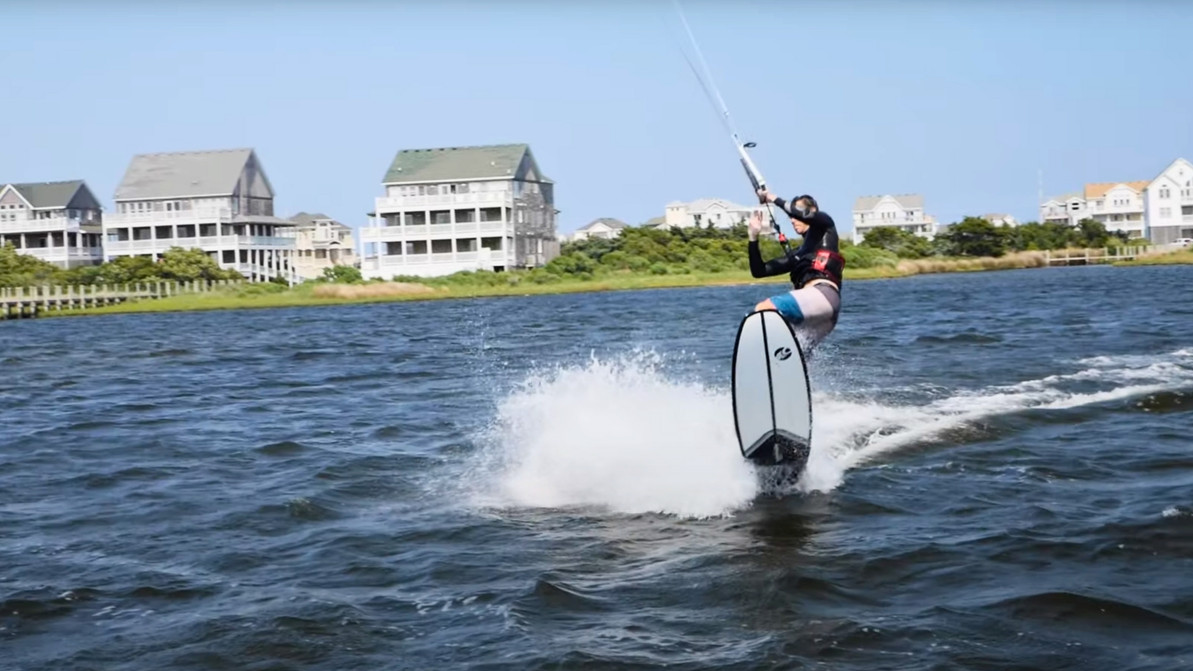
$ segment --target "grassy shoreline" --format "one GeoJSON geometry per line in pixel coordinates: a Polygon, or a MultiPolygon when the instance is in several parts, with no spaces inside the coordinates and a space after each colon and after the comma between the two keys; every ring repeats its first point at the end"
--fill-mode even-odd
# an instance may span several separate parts
{"type": "MultiPolygon", "coordinates": [[[[542,284],[523,282],[500,285],[474,285],[466,284],[433,286],[407,283],[378,283],[358,285],[308,284],[278,291],[256,290],[252,287],[197,294],[185,294],[160,299],[121,303],[109,306],[43,313],[48,317],[89,315],[302,307],[511,296],[524,296],[691,287],[784,284],[787,276],[762,279],[754,278],[745,271],[657,275],[635,274],[610,275],[587,280],[568,279],[542,284]]],[[[846,282],[907,277],[912,275],[1044,267],[1044,254],[1027,252],[998,258],[935,260],[904,260],[893,266],[846,270],[846,282]]]]}
{"type": "Polygon", "coordinates": [[[1113,265],[1122,267],[1135,266],[1176,265],[1193,264],[1193,249],[1184,249],[1171,252],[1144,255],[1129,261],[1117,261],[1113,265]]]}
{"type": "MultiPolygon", "coordinates": [[[[626,273],[604,276],[587,280],[567,279],[541,284],[526,282],[497,285],[471,284],[446,284],[376,283],[356,285],[334,284],[307,284],[287,289],[271,290],[260,285],[196,294],[184,294],[166,298],[122,303],[103,307],[47,312],[41,317],[60,317],[112,314],[175,312],[322,306],[513,296],[525,296],[713,286],[786,285],[786,276],[762,279],[754,278],[745,271],[656,275],[626,273]]],[[[1024,252],[996,258],[902,260],[897,265],[846,270],[846,282],[909,277],[919,275],[1047,267],[1043,252],[1024,252]]],[[[1181,250],[1176,252],[1143,256],[1131,261],[1114,262],[1114,267],[1193,264],[1193,250],[1181,250]]]]}

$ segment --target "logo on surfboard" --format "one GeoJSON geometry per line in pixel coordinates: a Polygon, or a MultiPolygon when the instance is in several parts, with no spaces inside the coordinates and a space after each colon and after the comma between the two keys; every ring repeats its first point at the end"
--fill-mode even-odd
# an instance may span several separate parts
{"type": "Polygon", "coordinates": [[[792,350],[787,347],[779,347],[773,353],[776,358],[780,360],[787,360],[792,354],[792,350]]]}

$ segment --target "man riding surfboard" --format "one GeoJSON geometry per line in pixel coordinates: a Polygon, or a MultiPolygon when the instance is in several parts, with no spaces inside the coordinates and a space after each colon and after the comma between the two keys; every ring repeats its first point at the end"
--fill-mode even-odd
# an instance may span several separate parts
{"type": "Polygon", "coordinates": [[[840,290],[845,262],[839,251],[839,239],[833,218],[820,210],[816,201],[809,195],[800,196],[790,203],[761,188],[757,193],[762,202],[773,203],[787,213],[795,230],[804,238],[800,247],[778,258],[763,263],[759,249],[758,236],[766,226],[762,211],[755,211],[749,222],[748,232],[749,238],[748,249],[750,269],[753,277],[760,278],[789,273],[794,290],[768,298],[755,306],[754,311],[776,309],[800,334],[805,352],[809,352],[835,328],[840,310],[840,290]]]}

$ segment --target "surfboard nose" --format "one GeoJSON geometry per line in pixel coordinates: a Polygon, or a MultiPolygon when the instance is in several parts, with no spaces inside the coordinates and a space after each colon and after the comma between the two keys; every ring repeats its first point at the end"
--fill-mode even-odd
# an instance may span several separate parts
{"type": "Polygon", "coordinates": [[[732,374],[733,405],[736,430],[742,455],[760,465],[781,465],[803,471],[810,453],[812,423],[810,391],[804,354],[792,327],[776,310],[763,310],[746,316],[740,324],[735,345],[732,374]]]}

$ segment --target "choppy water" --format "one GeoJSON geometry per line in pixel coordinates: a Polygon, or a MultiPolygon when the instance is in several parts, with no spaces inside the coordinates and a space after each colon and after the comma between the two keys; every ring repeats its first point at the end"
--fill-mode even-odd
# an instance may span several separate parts
{"type": "Polygon", "coordinates": [[[1193,662],[1193,267],[1035,270],[848,283],[840,326],[813,359],[814,449],[808,473],[795,489],[779,490],[740,460],[727,390],[733,333],[744,311],[780,285],[279,310],[34,320],[0,324],[0,667],[27,669],[592,669],[615,668],[1036,669],[1182,669],[1193,662]]]}

